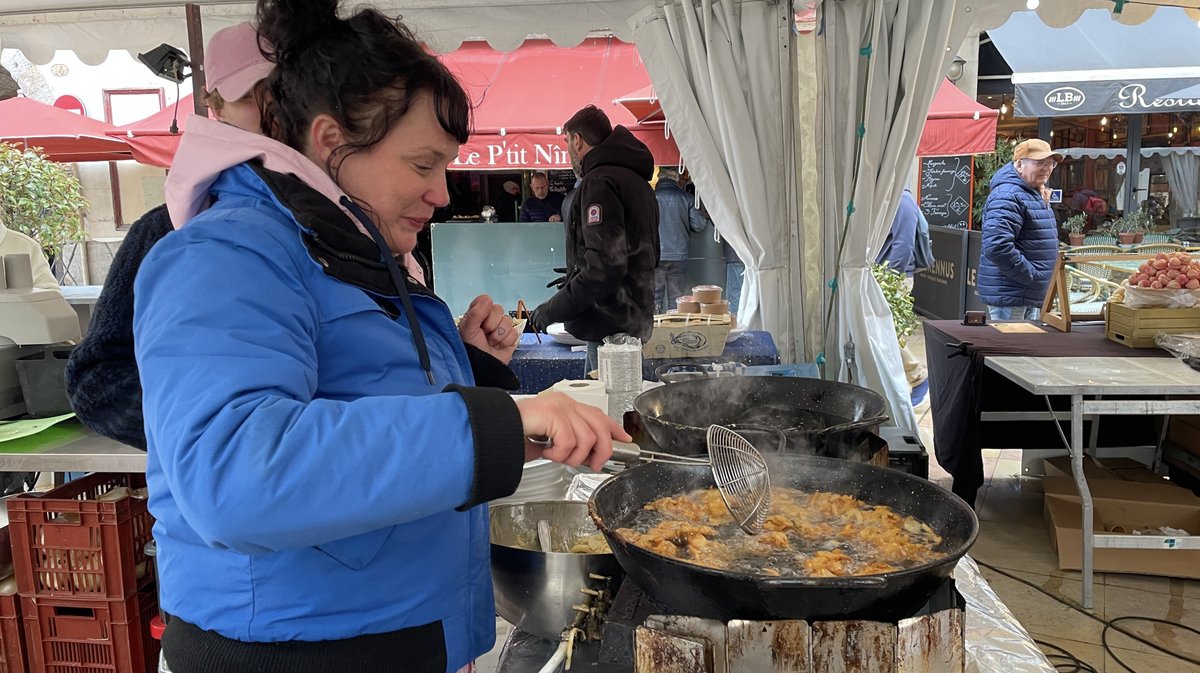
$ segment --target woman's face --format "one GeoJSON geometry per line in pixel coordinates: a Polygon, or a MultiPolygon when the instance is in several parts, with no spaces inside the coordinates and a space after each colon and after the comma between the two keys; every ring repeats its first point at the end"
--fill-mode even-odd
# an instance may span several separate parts
{"type": "Polygon", "coordinates": [[[416,247],[417,235],[428,223],[435,209],[449,204],[446,176],[447,167],[457,156],[459,145],[456,139],[444,130],[438,122],[432,96],[424,91],[416,95],[407,114],[397,121],[381,140],[373,146],[347,156],[340,165],[337,175],[339,186],[371,215],[395,255],[409,253],[416,247]]]}
{"type": "Polygon", "coordinates": [[[258,105],[253,95],[249,95],[237,101],[226,101],[218,111],[214,111],[215,116],[218,120],[249,132],[261,135],[260,114],[258,105]]]}

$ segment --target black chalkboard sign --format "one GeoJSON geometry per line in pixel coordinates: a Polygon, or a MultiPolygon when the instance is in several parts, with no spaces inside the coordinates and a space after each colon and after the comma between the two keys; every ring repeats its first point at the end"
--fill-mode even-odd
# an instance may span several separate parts
{"type": "Polygon", "coordinates": [[[577,178],[572,170],[551,170],[547,171],[550,191],[565,193],[573,189],[577,178]]]}
{"type": "Polygon", "coordinates": [[[944,226],[958,228],[967,228],[971,220],[973,181],[973,156],[927,157],[921,159],[918,190],[918,199],[920,207],[930,225],[944,226]]]}

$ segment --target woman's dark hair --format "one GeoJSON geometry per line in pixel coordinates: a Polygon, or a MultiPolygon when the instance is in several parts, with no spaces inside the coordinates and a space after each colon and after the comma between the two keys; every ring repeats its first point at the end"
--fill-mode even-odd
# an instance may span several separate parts
{"type": "Polygon", "coordinates": [[[368,7],[343,20],[337,14],[339,0],[258,0],[257,20],[261,51],[276,67],[266,80],[269,95],[262,98],[262,131],[269,137],[303,151],[312,120],[321,114],[329,114],[345,131],[348,143],[330,155],[325,167],[335,179],[339,161],[380,141],[396,121],[407,113],[419,91],[431,94],[440,126],[461,144],[467,141],[470,130],[470,103],[461,85],[437,58],[426,51],[404,24],[368,7]]]}
{"type": "Polygon", "coordinates": [[[604,112],[593,105],[588,105],[577,112],[564,124],[563,129],[566,133],[580,135],[590,146],[597,146],[611,134],[612,128],[610,120],[604,112]]]}

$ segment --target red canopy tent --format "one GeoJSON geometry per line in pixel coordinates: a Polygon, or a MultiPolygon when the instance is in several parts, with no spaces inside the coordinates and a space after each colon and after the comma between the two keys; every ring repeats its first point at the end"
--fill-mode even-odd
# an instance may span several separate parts
{"type": "Polygon", "coordinates": [[[105,161],[129,160],[133,158],[130,148],[123,140],[107,135],[114,127],[106,123],[27,98],[19,97],[0,101],[0,141],[22,148],[31,147],[41,148],[49,160],[60,162],[105,161]]]}
{"type": "MultiPolygon", "coordinates": [[[[605,112],[614,125],[624,125],[649,147],[658,165],[678,164],[680,154],[673,140],[667,137],[662,122],[645,124],[617,100],[622,92],[650,88],[649,78],[634,46],[611,38],[591,38],[572,48],[557,47],[548,40],[529,40],[512,52],[500,52],[481,42],[466,43],[456,51],[439,57],[462,83],[472,103],[474,132],[450,168],[464,170],[560,169],[571,168],[562,134],[561,125],[581,108],[591,103],[605,112]]],[[[168,168],[178,145],[180,135],[169,132],[174,105],[147,118],[109,131],[110,135],[121,138],[139,161],[168,168]]],[[[179,101],[180,111],[192,109],[190,96],[179,101]]],[[[181,113],[179,131],[184,132],[186,113],[181,113]]]]}
{"type": "Polygon", "coordinates": [[[652,86],[648,86],[620,97],[615,101],[625,107],[641,124],[665,123],[665,117],[657,96],[654,91],[652,86]]]}
{"type": "Polygon", "coordinates": [[[953,156],[995,152],[998,112],[979,103],[956,87],[948,80],[944,80],[932,102],[917,150],[917,156],[953,156]]]}
{"type": "MultiPolygon", "coordinates": [[[[928,114],[916,156],[954,156],[994,152],[995,148],[998,112],[975,101],[956,87],[948,80],[944,80],[935,96],[928,114]]],[[[642,124],[665,123],[665,118],[659,100],[652,87],[647,86],[616,98],[617,102],[642,124]]]]}
{"type": "Polygon", "coordinates": [[[659,165],[678,164],[680,155],[674,141],[666,137],[662,124],[646,126],[617,100],[623,93],[649,87],[650,79],[634,46],[612,38],[590,38],[574,48],[561,48],[546,40],[528,40],[517,50],[506,53],[496,51],[483,42],[467,43],[455,51],[440,58],[460,80],[475,107],[473,112],[475,131],[452,167],[457,169],[570,168],[570,163],[562,137],[561,125],[583,106],[592,104],[604,111],[614,125],[624,125],[649,147],[659,165]]]}
{"type": "Polygon", "coordinates": [[[141,120],[109,130],[109,135],[123,140],[128,146],[134,158],[141,163],[165,168],[169,168],[186,125],[186,119],[191,115],[194,108],[191,94],[180,100],[141,120]],[[178,128],[176,134],[171,132],[172,121],[175,117],[178,110],[177,124],[178,128]]]}

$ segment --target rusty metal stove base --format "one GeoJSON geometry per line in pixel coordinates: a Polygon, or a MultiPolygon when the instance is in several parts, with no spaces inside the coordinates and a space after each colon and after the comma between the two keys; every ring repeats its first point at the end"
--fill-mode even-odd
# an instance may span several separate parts
{"type": "Polygon", "coordinates": [[[857,620],[808,623],[803,621],[756,621],[736,620],[726,623],[700,618],[653,615],[635,630],[634,673],[963,673],[965,665],[965,602],[951,584],[938,593],[952,592],[952,603],[940,608],[924,609],[921,614],[892,623],[857,620]]]}
{"type": "MultiPolygon", "coordinates": [[[[964,601],[951,580],[947,581],[921,609],[895,624],[872,622],[821,622],[810,625],[801,621],[760,622],[737,620],[724,624],[711,620],[656,614],[657,607],[632,582],[624,581],[608,613],[601,643],[589,642],[577,648],[572,673],[962,673],[965,665],[964,636],[964,601]],[[637,651],[637,644],[652,645],[659,649],[637,651]]],[[[497,673],[536,673],[558,645],[517,631],[509,637],[497,669],[497,673]]]]}

